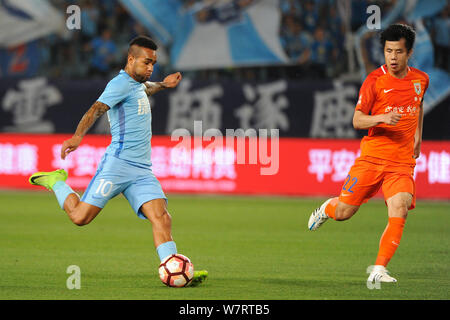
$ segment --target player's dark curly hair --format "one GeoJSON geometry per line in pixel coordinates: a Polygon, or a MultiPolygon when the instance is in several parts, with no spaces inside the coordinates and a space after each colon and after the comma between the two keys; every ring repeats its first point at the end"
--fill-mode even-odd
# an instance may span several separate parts
{"type": "Polygon", "coordinates": [[[148,48],[152,50],[157,50],[158,47],[157,46],[155,42],[150,38],[146,36],[142,36],[142,35],[136,37],[130,41],[129,46],[130,47],[134,45],[136,45],[142,47],[148,48]]]}
{"type": "Polygon", "coordinates": [[[380,38],[380,42],[383,49],[384,49],[386,41],[398,41],[402,38],[404,38],[407,51],[408,53],[412,49],[415,41],[415,32],[413,28],[407,25],[403,24],[392,24],[388,28],[381,32],[380,38]]]}

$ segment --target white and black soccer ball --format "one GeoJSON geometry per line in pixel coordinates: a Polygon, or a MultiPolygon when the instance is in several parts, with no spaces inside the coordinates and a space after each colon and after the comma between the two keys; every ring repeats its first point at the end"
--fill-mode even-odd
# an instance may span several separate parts
{"type": "Polygon", "coordinates": [[[172,254],[164,259],[161,263],[159,267],[159,275],[162,282],[166,285],[170,287],[183,287],[188,285],[192,281],[194,274],[194,267],[192,263],[189,258],[181,254],[172,254]]]}

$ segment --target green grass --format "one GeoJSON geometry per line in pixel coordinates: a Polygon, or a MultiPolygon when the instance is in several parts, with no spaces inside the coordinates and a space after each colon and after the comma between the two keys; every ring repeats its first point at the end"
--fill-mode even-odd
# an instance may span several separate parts
{"type": "Polygon", "coordinates": [[[310,214],[324,199],[198,196],[169,196],[169,210],[173,218],[173,234],[179,252],[189,256],[197,269],[208,269],[210,277],[205,284],[194,288],[167,288],[160,282],[157,272],[159,261],[154,248],[150,223],[136,217],[123,196],[111,200],[97,218],[89,225],[82,227],[75,226],[59,208],[53,194],[49,192],[5,192],[0,192],[0,299],[193,299],[274,300],[320,299],[450,299],[450,234],[449,230],[450,202],[430,202],[418,201],[418,207],[409,215],[401,243],[388,268],[398,280],[398,284],[382,284],[380,290],[369,290],[366,285],[366,267],[374,263],[378,247],[378,242],[388,220],[384,201],[373,200],[363,206],[356,216],[345,222],[328,221],[318,232],[308,232],[306,225],[310,214]],[[70,264],[81,267],[81,290],[69,290],[66,286],[67,275],[66,270],[70,264]]]}

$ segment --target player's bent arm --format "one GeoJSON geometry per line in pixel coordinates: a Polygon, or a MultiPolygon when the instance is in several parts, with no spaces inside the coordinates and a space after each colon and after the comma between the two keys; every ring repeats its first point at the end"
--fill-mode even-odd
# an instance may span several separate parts
{"type": "Polygon", "coordinates": [[[82,139],[87,132],[99,117],[101,116],[111,108],[102,102],[96,101],[86,113],[85,113],[80,121],[74,134],[74,136],[81,137],[82,139]]]}
{"type": "Polygon", "coordinates": [[[148,81],[144,83],[146,87],[145,91],[148,97],[149,96],[153,95],[156,93],[166,88],[163,84],[162,82],[150,82],[148,81]]]}
{"type": "Polygon", "coordinates": [[[180,81],[181,81],[182,77],[180,72],[176,72],[167,76],[163,81],[164,82],[150,82],[148,81],[144,83],[146,87],[145,91],[148,96],[152,95],[162,90],[169,88],[173,88],[177,86],[180,81]]]}
{"type": "Polygon", "coordinates": [[[382,116],[384,115],[368,115],[359,110],[355,110],[353,118],[353,125],[355,129],[367,129],[383,123],[383,119],[382,116]]]}
{"type": "Polygon", "coordinates": [[[61,158],[64,159],[71,152],[75,151],[81,143],[81,140],[98,118],[111,108],[102,102],[96,101],[86,113],[85,113],[80,121],[74,134],[70,139],[64,141],[61,150],[61,158]]]}
{"type": "Polygon", "coordinates": [[[400,114],[393,112],[383,114],[373,115],[368,115],[363,112],[359,110],[355,110],[353,118],[353,125],[355,129],[368,129],[376,126],[380,124],[385,123],[391,125],[396,125],[399,120],[400,120],[401,116],[400,114]]]}

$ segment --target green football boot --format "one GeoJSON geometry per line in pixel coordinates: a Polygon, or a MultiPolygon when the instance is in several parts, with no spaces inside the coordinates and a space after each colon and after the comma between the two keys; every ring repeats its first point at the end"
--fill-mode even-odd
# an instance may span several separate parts
{"type": "Polygon", "coordinates": [[[30,184],[35,185],[43,186],[49,190],[52,190],[52,188],[57,181],[64,181],[66,180],[68,176],[67,172],[63,169],[60,169],[55,171],[49,172],[37,172],[30,176],[29,181],[30,184]]]}
{"type": "Polygon", "coordinates": [[[193,287],[197,286],[202,283],[205,282],[208,276],[208,271],[204,270],[199,270],[201,271],[194,271],[194,275],[192,280],[190,284],[188,285],[193,287]]]}

